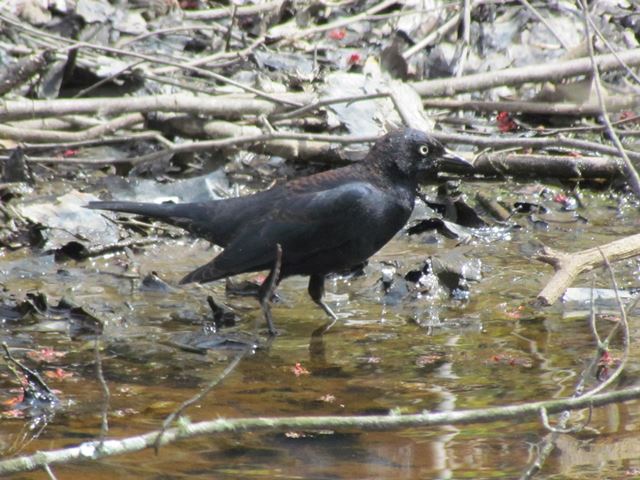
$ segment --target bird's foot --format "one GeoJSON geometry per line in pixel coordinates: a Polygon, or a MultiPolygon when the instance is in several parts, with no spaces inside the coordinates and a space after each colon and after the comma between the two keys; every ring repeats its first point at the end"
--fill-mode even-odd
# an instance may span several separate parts
{"type": "Polygon", "coordinates": [[[333,321],[332,325],[338,318],[337,316],[325,302],[321,300],[317,301],[316,300],[317,305],[321,307],[328,316],[333,320],[333,321]]]}

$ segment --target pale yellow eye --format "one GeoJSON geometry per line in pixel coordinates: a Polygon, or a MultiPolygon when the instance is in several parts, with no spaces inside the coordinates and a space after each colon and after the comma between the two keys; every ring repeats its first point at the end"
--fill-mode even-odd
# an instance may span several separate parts
{"type": "Polygon", "coordinates": [[[426,145],[421,145],[419,148],[419,153],[423,156],[427,156],[429,152],[429,147],[426,145]]]}

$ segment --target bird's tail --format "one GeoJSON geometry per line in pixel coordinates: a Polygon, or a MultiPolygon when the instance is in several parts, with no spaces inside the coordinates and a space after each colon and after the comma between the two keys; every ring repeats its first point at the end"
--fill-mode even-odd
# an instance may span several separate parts
{"type": "Polygon", "coordinates": [[[85,208],[104,210],[129,213],[160,219],[167,219],[173,217],[181,217],[188,213],[188,207],[185,207],[185,204],[174,204],[168,203],[160,204],[139,202],[119,201],[91,201],[85,208]]]}
{"type": "Polygon", "coordinates": [[[207,283],[227,276],[228,272],[222,272],[215,267],[215,259],[210,262],[200,267],[186,275],[179,283],[184,284],[196,282],[199,283],[207,283]]]}

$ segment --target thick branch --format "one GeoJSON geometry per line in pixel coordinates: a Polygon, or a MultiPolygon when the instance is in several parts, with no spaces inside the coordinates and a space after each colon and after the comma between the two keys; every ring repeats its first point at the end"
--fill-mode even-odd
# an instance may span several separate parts
{"type": "Polygon", "coordinates": [[[114,119],[101,125],[99,125],[83,130],[73,132],[53,130],[45,130],[20,128],[4,125],[0,125],[0,138],[4,138],[22,142],[42,143],[51,142],[76,142],[90,140],[106,136],[122,129],[144,122],[144,118],[141,114],[135,113],[131,113],[114,119]]]}
{"type": "Polygon", "coordinates": [[[474,172],[486,175],[494,175],[498,174],[507,176],[520,177],[533,176],[538,178],[581,179],[593,178],[610,179],[623,177],[623,172],[615,160],[599,157],[587,157],[560,155],[519,154],[498,152],[479,155],[474,162],[474,172]]]}
{"type": "MultiPolygon", "coordinates": [[[[516,85],[528,82],[558,81],[565,78],[592,73],[591,59],[587,57],[572,60],[534,65],[475,74],[457,78],[450,78],[415,82],[412,85],[421,96],[431,97],[438,96],[451,96],[458,93],[472,91],[476,92],[482,90],[507,85],[516,85]]],[[[613,54],[595,56],[599,70],[605,71],[625,68],[613,54]]],[[[619,59],[631,67],[640,64],[640,48],[618,53],[619,59]]]]}
{"type": "MultiPolygon", "coordinates": [[[[528,101],[495,101],[461,100],[441,99],[425,99],[422,105],[426,108],[430,108],[477,111],[482,112],[497,112],[501,111],[529,113],[547,115],[595,116],[601,114],[601,108],[599,104],[591,102],[577,104],[568,102],[557,103],[528,101]]],[[[615,112],[640,107],[640,96],[632,95],[628,96],[614,96],[606,99],[606,107],[608,111],[615,112]]]]}
{"type": "Polygon", "coordinates": [[[536,259],[553,266],[555,270],[555,274],[536,298],[543,305],[552,305],[574,281],[579,274],[604,265],[603,255],[613,262],[640,255],[640,233],[611,242],[600,247],[596,247],[573,253],[568,253],[556,251],[546,246],[536,257],[536,259]]]}
{"type": "MultiPolygon", "coordinates": [[[[0,121],[6,121],[24,118],[67,115],[74,114],[97,114],[104,115],[130,113],[146,113],[158,111],[165,112],[179,112],[200,115],[209,115],[225,118],[236,118],[246,115],[257,115],[273,113],[278,109],[277,105],[270,101],[255,98],[251,95],[237,95],[219,96],[176,94],[178,95],[167,95],[115,98],[62,99],[56,100],[10,101],[0,102],[0,121]]],[[[294,94],[286,97],[291,98],[295,97],[304,102],[313,100],[306,94],[294,94]]]]}
{"type": "MultiPolygon", "coordinates": [[[[405,428],[478,423],[487,423],[499,421],[520,421],[538,417],[541,409],[545,409],[549,414],[622,402],[640,398],[640,386],[593,396],[535,402],[484,409],[404,415],[289,417],[221,419],[190,424],[184,423],[178,427],[166,430],[163,435],[161,444],[165,445],[179,440],[197,436],[228,432],[280,431],[312,429],[316,430],[343,429],[386,430],[405,428]]],[[[31,455],[0,461],[0,475],[35,470],[48,465],[91,460],[138,451],[153,447],[159,432],[155,431],[142,435],[116,440],[106,440],[98,450],[98,442],[89,442],[76,447],[50,451],[41,451],[31,455]]]]}

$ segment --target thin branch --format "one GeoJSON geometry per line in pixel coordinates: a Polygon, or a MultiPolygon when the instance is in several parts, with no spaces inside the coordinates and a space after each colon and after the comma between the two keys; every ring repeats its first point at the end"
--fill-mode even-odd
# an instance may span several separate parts
{"type": "Polygon", "coordinates": [[[606,126],[609,137],[617,149],[622,159],[628,182],[636,197],[640,199],[640,177],[634,167],[612,125],[606,109],[604,98],[603,87],[601,82],[599,70],[595,57],[591,34],[588,9],[585,0],[580,0],[583,9],[585,34],[587,38],[587,43],[593,74],[593,80],[598,100],[601,110],[602,118],[606,126]]]}
{"type": "MultiPolygon", "coordinates": [[[[619,292],[613,271],[603,251],[598,249],[608,267],[621,315],[622,320],[613,327],[604,343],[601,341],[595,325],[595,311],[593,299],[594,284],[591,289],[590,316],[590,326],[596,342],[596,351],[590,363],[583,370],[579,380],[575,386],[573,398],[587,398],[597,393],[611,384],[622,372],[628,358],[629,340],[629,331],[626,313],[619,296],[619,292]],[[584,393],[584,387],[589,375],[593,375],[596,366],[606,351],[611,340],[622,323],[625,327],[625,333],[623,343],[625,347],[624,361],[620,362],[615,372],[603,383],[584,393]]],[[[541,416],[543,425],[551,432],[544,440],[536,458],[522,475],[519,480],[530,480],[540,471],[546,460],[551,454],[554,449],[559,434],[576,432],[581,430],[590,422],[592,415],[592,409],[590,406],[588,418],[580,426],[567,429],[566,426],[570,418],[570,411],[565,411],[561,413],[556,427],[550,427],[546,410],[541,408],[541,416]]],[[[628,310],[632,312],[640,296],[628,310]]]]}
{"type": "MultiPolygon", "coordinates": [[[[212,78],[223,83],[229,84],[246,91],[252,93],[258,97],[266,99],[278,104],[299,106],[299,104],[270,94],[260,90],[236,81],[224,76],[208,70],[190,66],[176,62],[167,60],[163,60],[155,56],[147,55],[131,51],[105,46],[93,44],[86,42],[75,42],[64,47],[64,51],[84,48],[104,52],[141,59],[153,64],[162,64],[193,72],[208,78],[212,78]]],[[[33,32],[42,33],[11,18],[4,14],[0,14],[0,18],[14,26],[21,29],[33,32]]],[[[62,40],[68,42],[64,37],[58,37],[62,40]]]]}
{"type": "Polygon", "coordinates": [[[101,335],[96,334],[94,345],[94,355],[96,363],[96,374],[100,384],[102,393],[103,401],[101,411],[101,426],[99,438],[99,449],[104,442],[108,433],[109,429],[108,416],[110,400],[111,396],[110,391],[103,374],[102,363],[102,358],[100,354],[99,340],[101,335]]]}
{"type": "Polygon", "coordinates": [[[564,49],[569,52],[570,48],[562,38],[555,30],[545,17],[541,15],[539,11],[535,8],[526,0],[519,0],[521,4],[525,6],[547,29],[558,41],[564,49]]]}
{"type": "Polygon", "coordinates": [[[624,306],[620,298],[618,285],[612,268],[607,257],[602,249],[598,247],[598,250],[609,273],[620,312],[620,319],[623,329],[623,346],[624,350],[622,359],[616,369],[606,380],[596,387],[584,394],[585,397],[594,395],[603,390],[613,383],[622,373],[629,357],[630,343],[629,341],[630,337],[629,325],[624,306]]]}
{"type": "MultiPolygon", "coordinates": [[[[290,32],[282,39],[289,42],[295,40],[317,33],[318,33],[344,27],[352,23],[355,23],[364,20],[373,15],[397,3],[397,0],[383,0],[383,1],[371,7],[365,11],[350,17],[342,17],[322,25],[301,29],[298,28],[294,31],[290,32]]],[[[270,32],[270,36],[273,36],[273,28],[270,32]]]]}

